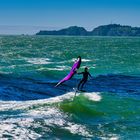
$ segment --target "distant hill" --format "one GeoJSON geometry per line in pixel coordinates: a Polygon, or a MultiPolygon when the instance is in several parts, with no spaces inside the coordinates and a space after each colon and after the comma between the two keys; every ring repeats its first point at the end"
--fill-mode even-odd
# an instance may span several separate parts
{"type": "Polygon", "coordinates": [[[118,24],[108,24],[110,25],[106,25],[100,26],[94,29],[91,33],[92,35],[99,36],[140,36],[140,28],[136,27],[127,26],[123,26],[118,24]]]}
{"type": "Polygon", "coordinates": [[[123,26],[119,24],[108,24],[110,25],[106,25],[100,26],[96,28],[91,31],[87,31],[86,29],[82,27],[73,26],[63,29],[59,30],[55,31],[57,30],[49,31],[41,31],[35,34],[38,35],[60,35],[77,36],[140,36],[140,29],[139,27],[123,26]]]}
{"type": "Polygon", "coordinates": [[[83,36],[87,35],[88,32],[82,27],[72,26],[70,27],[56,31],[57,30],[51,31],[41,31],[35,35],[70,35],[83,36]]]}

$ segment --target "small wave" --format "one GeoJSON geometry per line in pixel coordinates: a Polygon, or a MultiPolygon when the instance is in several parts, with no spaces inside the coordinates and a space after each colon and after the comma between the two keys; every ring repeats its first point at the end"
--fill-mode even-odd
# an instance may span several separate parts
{"type": "MultiPolygon", "coordinates": [[[[18,103],[15,101],[0,101],[0,103],[2,106],[0,110],[1,111],[7,109],[20,109],[27,108],[31,105],[34,105],[39,104],[37,105],[41,104],[40,105],[45,103],[46,104],[50,104],[62,102],[66,100],[73,101],[73,100],[75,96],[75,92],[71,91],[73,92],[67,92],[66,94],[54,97],[47,99],[42,99],[36,100],[24,101],[24,104],[22,101],[18,101],[18,103]],[[25,107],[25,102],[26,102],[26,106],[25,107]],[[10,107],[9,105],[10,103],[10,107]]],[[[85,97],[89,100],[94,101],[99,101],[103,98],[99,95],[99,93],[92,92],[92,93],[77,94],[76,97],[80,95],[81,95],[85,97]]],[[[16,93],[15,92],[15,97],[17,94],[17,99],[19,95],[16,93]]]]}
{"type": "Polygon", "coordinates": [[[12,74],[14,72],[9,71],[11,72],[0,71],[0,74],[12,74]]]}
{"type": "Polygon", "coordinates": [[[62,65],[60,66],[56,66],[57,68],[70,69],[72,67],[62,65]]]}
{"type": "Polygon", "coordinates": [[[1,66],[0,69],[15,69],[17,67],[27,67],[33,65],[31,64],[20,64],[16,65],[12,65],[6,66],[1,66]]]}
{"type": "Polygon", "coordinates": [[[63,71],[65,69],[61,68],[50,68],[46,67],[42,67],[37,69],[39,71],[45,70],[54,71],[63,71]]]}
{"type": "Polygon", "coordinates": [[[57,71],[55,70],[59,71],[63,71],[65,69],[63,68],[45,68],[48,70],[53,71],[57,71]]]}
{"type": "Polygon", "coordinates": [[[55,71],[61,71],[66,70],[70,70],[70,67],[66,66],[57,66],[53,68],[46,68],[44,69],[55,71]]]}
{"type": "MultiPolygon", "coordinates": [[[[67,100],[73,99],[75,93],[73,92],[67,92],[69,93],[60,96],[54,97],[47,99],[32,100],[28,101],[23,101],[25,102],[20,101],[16,102],[17,101],[0,101],[0,105],[1,105],[0,111],[12,109],[14,110],[19,109],[25,109],[29,107],[30,106],[35,105],[39,105],[40,103],[40,105],[45,103],[46,104],[50,104],[62,102],[62,101],[67,100]],[[25,104],[26,102],[26,106],[25,104]],[[10,103],[10,107],[9,105],[10,103]]],[[[18,98],[18,95],[19,94],[15,93],[14,99],[16,95],[18,98]]]]}

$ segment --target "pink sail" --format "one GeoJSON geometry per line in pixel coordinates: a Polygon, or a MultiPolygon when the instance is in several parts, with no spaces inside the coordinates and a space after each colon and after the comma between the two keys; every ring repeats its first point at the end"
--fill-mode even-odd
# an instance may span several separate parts
{"type": "Polygon", "coordinates": [[[61,80],[55,87],[56,87],[65,82],[66,81],[70,80],[76,72],[77,69],[79,69],[81,62],[81,58],[78,58],[78,59],[73,65],[68,75],[61,80]]]}

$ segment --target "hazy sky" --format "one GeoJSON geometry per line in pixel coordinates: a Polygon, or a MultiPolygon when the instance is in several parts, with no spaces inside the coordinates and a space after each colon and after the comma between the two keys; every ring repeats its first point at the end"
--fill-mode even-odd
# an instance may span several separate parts
{"type": "Polygon", "coordinates": [[[0,0],[0,34],[13,34],[18,33],[16,34],[25,33],[31,34],[42,29],[58,29],[66,27],[73,25],[82,26],[89,30],[90,30],[97,26],[106,24],[115,23],[124,24],[122,25],[140,26],[140,0],[0,0]]]}

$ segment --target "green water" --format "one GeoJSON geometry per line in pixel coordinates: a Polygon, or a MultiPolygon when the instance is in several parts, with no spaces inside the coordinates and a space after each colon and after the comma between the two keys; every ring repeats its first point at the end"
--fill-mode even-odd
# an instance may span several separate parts
{"type": "Polygon", "coordinates": [[[0,36],[0,101],[0,138],[3,139],[55,139],[83,139],[104,140],[108,139],[115,140],[130,140],[140,140],[140,57],[140,38],[122,37],[81,37],[47,36],[0,36]],[[83,71],[84,67],[88,66],[93,79],[89,80],[84,88],[88,92],[82,93],[77,93],[77,97],[74,97],[74,89],[76,87],[81,77],[80,75],[76,75],[69,81],[57,88],[54,88],[57,82],[63,78],[69,72],[74,61],[79,55],[82,57],[81,67],[78,72],[83,71]]]}

